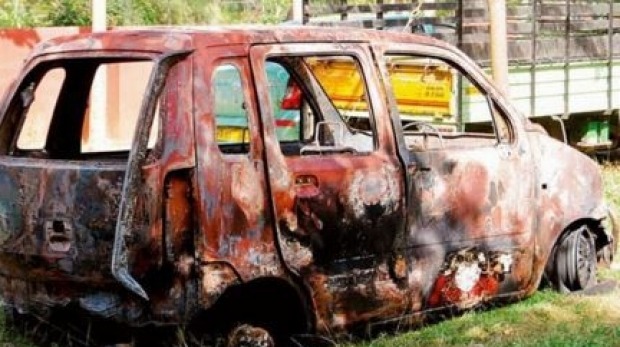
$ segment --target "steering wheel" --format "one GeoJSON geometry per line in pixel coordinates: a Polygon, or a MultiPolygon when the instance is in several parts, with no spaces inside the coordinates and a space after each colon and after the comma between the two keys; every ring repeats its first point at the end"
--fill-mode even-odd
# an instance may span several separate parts
{"type": "Polygon", "coordinates": [[[414,120],[410,122],[403,126],[402,127],[403,132],[410,129],[410,128],[417,127],[419,131],[421,131],[426,139],[428,135],[426,131],[423,129],[429,129],[436,134],[439,140],[440,145],[441,149],[444,149],[444,144],[442,135],[438,128],[430,123],[427,122],[414,120]]]}

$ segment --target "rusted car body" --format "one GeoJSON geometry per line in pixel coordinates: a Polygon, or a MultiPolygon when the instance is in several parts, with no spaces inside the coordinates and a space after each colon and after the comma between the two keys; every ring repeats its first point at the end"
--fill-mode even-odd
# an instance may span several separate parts
{"type": "Polygon", "coordinates": [[[595,282],[596,254],[613,243],[613,234],[603,226],[608,210],[602,198],[600,170],[589,158],[550,137],[518,113],[471,60],[447,44],[422,36],[348,29],[343,31],[311,28],[209,28],[120,31],[55,39],[37,47],[0,106],[0,289],[5,303],[23,312],[46,314],[57,308],[74,307],[85,314],[117,321],[129,326],[194,324],[205,331],[226,332],[242,323],[260,327],[277,337],[311,333],[329,334],[358,326],[391,322],[415,322],[429,313],[447,309],[466,309],[492,300],[521,298],[535,292],[544,274],[560,289],[579,290],[595,282]],[[455,125],[451,130],[436,129],[429,121],[401,120],[398,97],[393,94],[388,64],[431,61],[466,79],[487,102],[489,118],[486,124],[455,125]],[[83,135],[89,108],[89,95],[98,66],[148,60],[153,65],[134,121],[126,120],[134,135],[124,150],[85,151],[83,135]],[[364,93],[355,110],[338,110],[310,67],[344,59],[356,65],[364,93]],[[39,146],[29,146],[19,141],[36,88],[52,69],[63,69],[64,81],[49,111],[51,119],[39,146]],[[218,104],[232,97],[248,118],[242,139],[224,140],[218,135],[218,104]],[[276,108],[297,109],[297,138],[278,139],[276,108]],[[298,96],[295,100],[278,99],[266,71],[271,67],[286,73],[298,96]],[[235,71],[234,93],[222,93],[217,73],[235,71]]]}

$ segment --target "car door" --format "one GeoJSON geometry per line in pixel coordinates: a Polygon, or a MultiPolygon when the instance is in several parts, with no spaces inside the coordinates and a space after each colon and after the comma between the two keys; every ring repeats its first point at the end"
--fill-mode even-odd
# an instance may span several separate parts
{"type": "MultiPolygon", "coordinates": [[[[111,87],[117,89],[129,88],[144,93],[156,88],[149,80],[150,73],[168,73],[156,63],[154,54],[137,54],[133,56],[114,54],[95,56],[80,52],[35,59],[25,73],[3,112],[1,130],[5,135],[0,146],[0,190],[4,198],[0,203],[0,236],[3,261],[13,264],[10,268],[19,271],[25,279],[89,283],[100,285],[111,282],[111,260],[117,222],[132,147],[132,136],[142,118],[146,117],[141,109],[142,98],[136,101],[123,96],[105,108],[89,109],[88,103],[95,76],[114,71],[139,71],[132,81],[120,78],[110,83],[111,87]],[[121,119],[118,105],[123,105],[124,129],[105,129],[89,128],[89,111],[108,124],[121,119]]],[[[136,218],[141,227],[154,222],[150,215],[136,218]]],[[[56,299],[50,293],[50,302],[56,299]]]]}
{"type": "Polygon", "coordinates": [[[198,78],[194,86],[195,102],[197,160],[198,166],[196,174],[200,228],[197,238],[197,252],[201,258],[205,279],[204,292],[219,294],[223,286],[240,280],[248,281],[257,277],[280,274],[280,270],[269,211],[263,154],[263,146],[253,90],[250,86],[250,72],[246,45],[227,45],[223,47],[214,47],[196,52],[198,78]],[[217,281],[208,276],[214,273],[223,274],[217,281]]]}
{"type": "Polygon", "coordinates": [[[479,71],[467,60],[447,49],[423,45],[376,45],[384,79],[386,83],[401,157],[406,164],[408,179],[406,244],[410,270],[409,286],[420,289],[414,296],[415,308],[430,308],[450,306],[469,307],[498,296],[518,294],[531,287],[534,243],[532,233],[536,222],[533,211],[534,185],[534,172],[529,145],[519,122],[508,113],[496,93],[479,71]]]}
{"type": "Polygon", "coordinates": [[[257,90],[265,91],[259,95],[269,172],[269,183],[271,188],[280,248],[285,264],[311,287],[319,315],[319,326],[344,326],[404,306],[407,299],[397,286],[398,277],[394,271],[393,250],[396,232],[403,221],[403,169],[395,153],[387,111],[383,106],[367,47],[360,44],[313,44],[256,45],[251,50],[251,58],[257,90]]]}

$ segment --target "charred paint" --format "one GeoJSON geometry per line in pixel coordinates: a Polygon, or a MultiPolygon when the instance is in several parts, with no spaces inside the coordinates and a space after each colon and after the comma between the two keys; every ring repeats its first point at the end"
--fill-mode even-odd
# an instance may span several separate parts
{"type": "MultiPolygon", "coordinates": [[[[38,165],[34,162],[26,159],[21,161],[21,165],[3,165],[2,176],[12,184],[3,185],[8,196],[14,196],[14,200],[3,200],[2,206],[5,213],[3,221],[6,226],[2,231],[4,241],[2,246],[6,256],[25,256],[42,259],[48,258],[51,262],[40,262],[37,271],[45,270],[54,271],[59,279],[80,278],[89,278],[95,274],[99,277],[105,276],[107,264],[101,264],[98,259],[109,258],[113,239],[113,227],[116,216],[122,181],[123,168],[114,165],[106,167],[67,165],[38,165]],[[97,199],[98,204],[90,204],[91,199],[97,199]]],[[[24,273],[31,269],[32,264],[25,264],[24,273]]]]}

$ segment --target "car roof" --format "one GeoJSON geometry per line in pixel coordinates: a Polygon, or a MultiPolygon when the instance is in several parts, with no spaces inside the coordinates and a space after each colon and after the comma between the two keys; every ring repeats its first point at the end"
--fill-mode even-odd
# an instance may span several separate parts
{"type": "Polygon", "coordinates": [[[56,38],[42,43],[34,50],[33,55],[39,55],[62,52],[99,50],[104,51],[131,51],[158,52],[162,53],[184,49],[191,49],[239,44],[243,45],[275,43],[344,42],[382,42],[415,43],[449,47],[446,43],[427,36],[401,32],[372,30],[355,28],[331,28],[307,26],[244,26],[144,27],[123,27],[104,32],[81,34],[56,38]]]}

